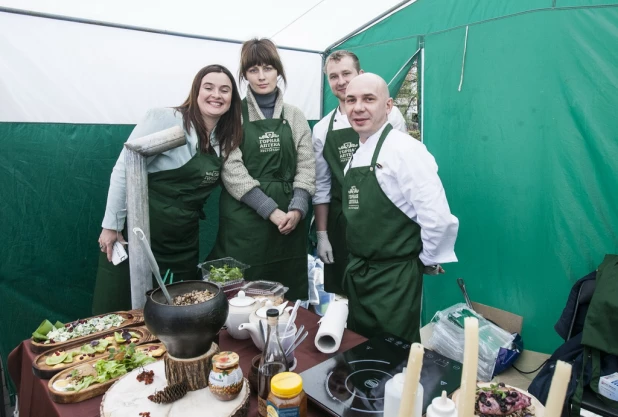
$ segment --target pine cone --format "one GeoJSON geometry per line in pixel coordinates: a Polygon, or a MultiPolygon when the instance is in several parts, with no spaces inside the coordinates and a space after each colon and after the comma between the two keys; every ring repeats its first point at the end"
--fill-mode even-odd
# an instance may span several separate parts
{"type": "Polygon", "coordinates": [[[185,381],[178,383],[166,386],[162,391],[157,391],[152,395],[148,396],[148,399],[156,403],[161,404],[165,404],[174,402],[185,396],[188,390],[188,387],[185,381]]]}

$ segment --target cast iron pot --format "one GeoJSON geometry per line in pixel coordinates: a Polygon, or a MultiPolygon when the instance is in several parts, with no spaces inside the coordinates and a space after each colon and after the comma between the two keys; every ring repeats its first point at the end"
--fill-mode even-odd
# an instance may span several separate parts
{"type": "Polygon", "coordinates": [[[196,290],[200,291],[207,290],[215,294],[213,298],[201,303],[185,306],[178,306],[168,305],[160,288],[147,293],[147,299],[144,308],[144,320],[148,330],[164,344],[169,354],[177,358],[193,358],[205,354],[210,349],[211,344],[226,321],[229,307],[226,295],[219,286],[213,283],[195,280],[197,281],[185,281],[172,284],[166,286],[172,299],[176,296],[196,290]]]}

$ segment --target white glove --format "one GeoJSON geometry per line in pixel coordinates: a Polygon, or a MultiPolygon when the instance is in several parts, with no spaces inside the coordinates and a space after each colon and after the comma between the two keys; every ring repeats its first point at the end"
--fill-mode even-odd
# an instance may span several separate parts
{"type": "Polygon", "coordinates": [[[317,231],[316,233],[318,242],[317,249],[319,258],[321,259],[324,264],[330,264],[334,263],[333,250],[328,238],[327,231],[317,231]]]}

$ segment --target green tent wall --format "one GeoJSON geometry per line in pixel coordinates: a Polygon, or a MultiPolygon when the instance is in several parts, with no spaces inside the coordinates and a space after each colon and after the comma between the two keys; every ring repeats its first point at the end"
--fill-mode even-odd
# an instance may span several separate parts
{"type": "MultiPolygon", "coordinates": [[[[605,254],[618,252],[618,118],[616,112],[618,93],[618,1],[535,0],[497,1],[419,0],[335,48],[357,52],[364,70],[377,73],[389,81],[419,47],[424,45],[424,81],[422,110],[424,143],[436,158],[452,212],[461,220],[456,250],[460,262],[444,266],[448,274],[441,277],[425,277],[423,320],[429,321],[435,311],[464,300],[454,279],[464,277],[471,299],[525,316],[523,335],[527,349],[551,352],[561,342],[553,330],[574,281],[598,267],[605,254]],[[462,86],[459,90],[467,25],[468,33],[462,86]]],[[[329,112],[337,103],[329,91],[324,98],[324,109],[329,112]]],[[[400,84],[392,83],[391,94],[396,95],[400,84]]]]}

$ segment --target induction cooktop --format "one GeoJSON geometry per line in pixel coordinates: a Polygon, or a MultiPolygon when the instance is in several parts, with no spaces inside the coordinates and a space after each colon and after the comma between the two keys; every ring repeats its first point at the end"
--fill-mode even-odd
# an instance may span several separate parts
{"type": "MultiPolygon", "coordinates": [[[[340,417],[383,417],[384,397],[384,390],[386,382],[407,365],[411,343],[392,334],[384,333],[333,357],[301,373],[304,390],[312,402],[333,416],[340,417]]],[[[443,389],[450,395],[460,386],[462,364],[425,348],[421,378],[424,391],[423,406],[423,414],[433,398],[440,396],[443,389]]]]}

